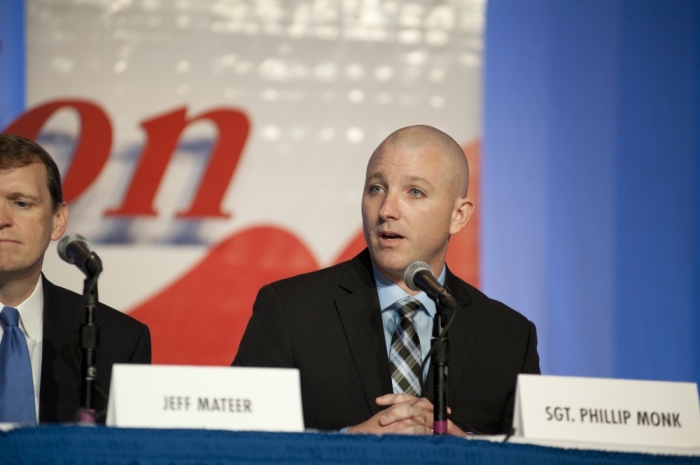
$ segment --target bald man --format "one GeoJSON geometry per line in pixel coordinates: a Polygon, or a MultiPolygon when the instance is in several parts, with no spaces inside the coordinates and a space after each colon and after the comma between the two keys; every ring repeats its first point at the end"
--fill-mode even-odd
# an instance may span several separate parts
{"type": "Polygon", "coordinates": [[[435,305],[424,293],[409,290],[402,279],[407,266],[417,260],[429,263],[436,278],[451,291],[458,304],[449,332],[451,348],[448,379],[449,433],[455,435],[470,433],[498,434],[508,432],[511,428],[516,380],[518,373],[540,373],[535,326],[519,313],[490,298],[452,274],[445,263],[449,237],[465,228],[475,207],[467,195],[469,170],[465,154],[449,135],[429,126],[412,126],[395,131],[380,144],[368,162],[362,201],[363,231],[368,248],[350,261],[319,271],[272,283],[260,290],[233,366],[292,367],[300,369],[304,419],[307,428],[369,434],[396,433],[431,434],[433,422],[433,376],[428,364],[423,372],[419,368],[430,347],[435,305]]]}

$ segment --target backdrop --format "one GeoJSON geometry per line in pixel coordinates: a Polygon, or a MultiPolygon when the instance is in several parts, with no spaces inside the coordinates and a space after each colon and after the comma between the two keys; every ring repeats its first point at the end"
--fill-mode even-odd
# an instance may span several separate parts
{"type": "MultiPolygon", "coordinates": [[[[365,163],[376,144],[395,128],[420,122],[437,125],[463,143],[473,167],[472,191],[479,214],[468,230],[451,242],[448,264],[460,275],[536,321],[543,372],[553,374],[700,381],[700,246],[700,170],[698,147],[700,5],[690,0],[490,1],[486,10],[482,1],[404,2],[359,0],[302,2],[223,1],[89,1],[7,0],[0,3],[0,125],[39,139],[61,163],[71,207],[71,230],[87,235],[108,266],[100,287],[102,300],[147,322],[154,334],[155,362],[228,364],[235,351],[257,289],[270,280],[334,263],[361,249],[359,202],[365,163]],[[483,164],[478,158],[483,70],[483,164]]],[[[51,249],[45,271],[58,284],[80,290],[80,273],[59,262],[51,249]]]]}
{"type": "MultiPolygon", "coordinates": [[[[85,235],[106,265],[100,280],[100,300],[149,324],[153,338],[153,359],[155,363],[231,364],[249,317],[256,293],[265,283],[349,259],[364,248],[360,211],[365,165],[376,145],[397,128],[421,122],[439,127],[463,144],[473,168],[472,194],[478,202],[482,35],[485,4],[476,0],[400,3],[389,1],[271,1],[239,0],[163,1],[7,0],[1,7],[3,49],[0,60],[3,79],[13,80],[1,88],[5,131],[36,139],[55,157],[64,177],[64,192],[70,207],[69,231],[85,235]]],[[[450,246],[450,266],[457,274],[478,285],[478,217],[450,246]]],[[[59,260],[53,247],[47,253],[44,270],[50,281],[78,291],[83,287],[80,272],[59,260]]]]}

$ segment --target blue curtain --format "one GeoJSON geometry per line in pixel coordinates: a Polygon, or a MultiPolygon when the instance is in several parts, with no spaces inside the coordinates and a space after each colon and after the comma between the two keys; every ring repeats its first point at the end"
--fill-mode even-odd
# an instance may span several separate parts
{"type": "Polygon", "coordinates": [[[25,17],[23,0],[1,0],[0,5],[0,131],[4,128],[25,109],[25,17]]]}
{"type": "Polygon", "coordinates": [[[552,374],[700,382],[700,100],[700,3],[693,0],[567,0],[489,0],[485,41],[485,87],[483,177],[483,287],[487,293],[521,311],[538,325],[543,373],[552,374]]]}

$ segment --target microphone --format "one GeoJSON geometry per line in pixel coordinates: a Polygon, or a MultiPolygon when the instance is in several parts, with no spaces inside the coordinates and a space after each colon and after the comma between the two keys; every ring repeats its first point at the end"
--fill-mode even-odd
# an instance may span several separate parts
{"type": "Polygon", "coordinates": [[[430,265],[425,262],[417,261],[409,265],[406,269],[404,275],[404,282],[409,289],[416,291],[423,291],[433,300],[443,306],[450,308],[455,308],[456,302],[452,296],[438,281],[433,275],[430,265]]]}
{"type": "MultiPolygon", "coordinates": [[[[433,320],[433,330],[430,350],[421,365],[421,374],[430,356],[433,369],[434,390],[433,403],[434,407],[433,424],[433,433],[437,435],[447,434],[448,430],[447,395],[449,355],[449,342],[447,334],[447,329],[451,323],[446,321],[446,316],[440,307],[447,307],[454,310],[457,306],[455,300],[433,275],[430,265],[421,261],[416,261],[407,267],[404,274],[404,282],[408,288],[415,291],[422,290],[433,300],[437,303],[437,312],[433,320]]],[[[421,383],[421,391],[425,397],[424,383],[421,383]]]]}
{"type": "Polygon", "coordinates": [[[98,275],[102,272],[102,263],[100,259],[95,253],[91,251],[87,241],[83,236],[73,233],[62,238],[57,245],[58,253],[61,259],[70,264],[74,264],[88,277],[94,277],[98,275]]]}

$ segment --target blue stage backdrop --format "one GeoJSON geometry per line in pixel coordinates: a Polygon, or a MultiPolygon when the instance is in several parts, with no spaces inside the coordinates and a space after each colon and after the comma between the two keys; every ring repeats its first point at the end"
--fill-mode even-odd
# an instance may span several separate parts
{"type": "Polygon", "coordinates": [[[25,109],[25,29],[24,0],[1,0],[0,5],[0,128],[4,128],[25,109]]]}
{"type": "Polygon", "coordinates": [[[483,181],[483,290],[526,314],[538,325],[543,373],[644,379],[700,381],[700,154],[699,93],[700,89],[700,3],[692,0],[560,1],[489,0],[486,27],[483,181]]]}

